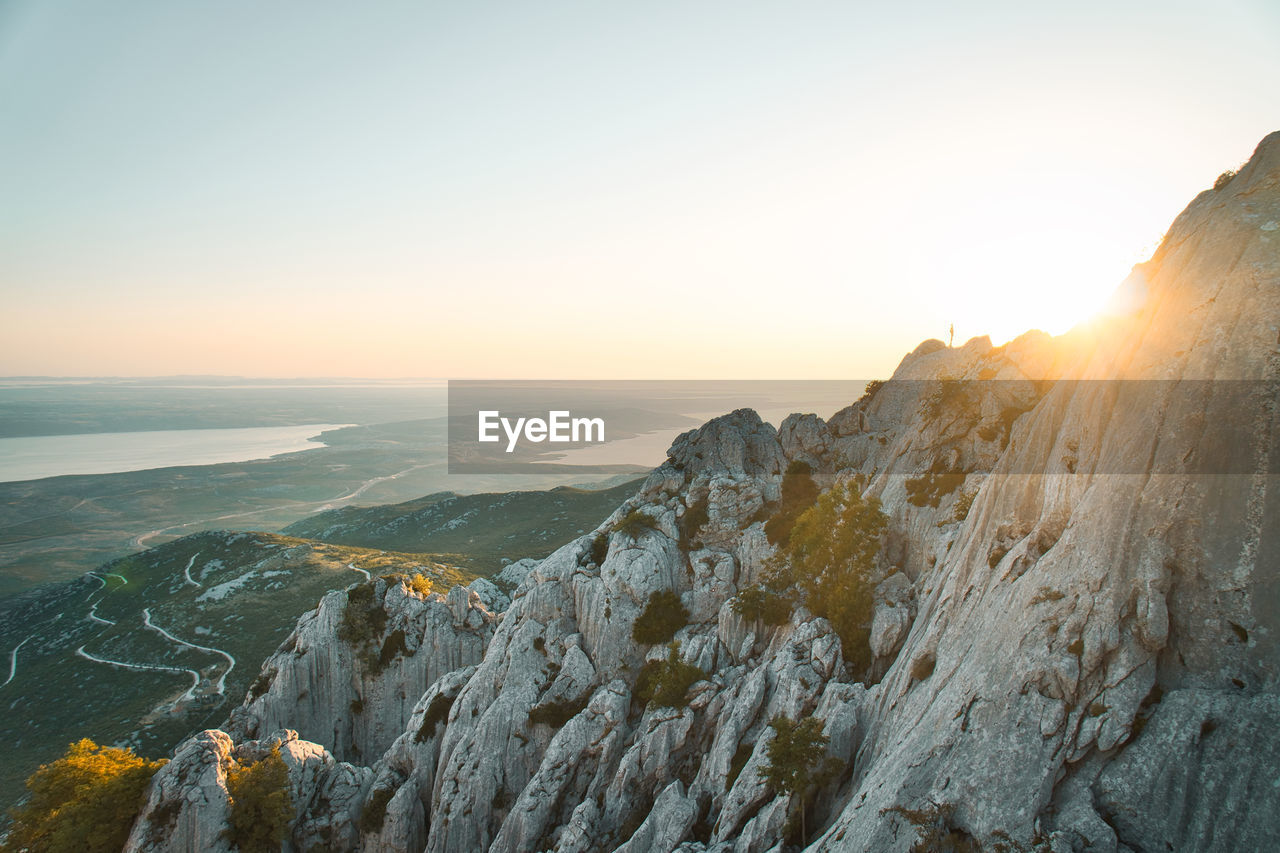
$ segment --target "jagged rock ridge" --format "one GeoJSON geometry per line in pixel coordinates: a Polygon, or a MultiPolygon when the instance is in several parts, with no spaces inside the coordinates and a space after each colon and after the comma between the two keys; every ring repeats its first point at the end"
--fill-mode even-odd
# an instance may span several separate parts
{"type": "Polygon", "coordinates": [[[354,670],[336,625],[344,594],[332,594],[263,668],[277,679],[233,717],[231,733],[207,732],[187,742],[156,780],[130,849],[185,849],[207,842],[226,805],[219,769],[234,751],[287,743],[298,815],[291,843],[300,850],[317,837],[338,849],[413,851],[528,850],[767,851],[785,843],[787,805],[759,777],[774,713],[823,719],[831,756],[847,768],[813,806],[815,850],[910,850],[921,832],[905,816],[984,845],[1065,850],[1266,849],[1280,845],[1278,634],[1275,383],[1280,372],[1280,134],[1272,134],[1233,180],[1198,197],[1176,221],[1154,258],[1134,272],[1146,295],[1136,312],[1056,339],[1033,333],[997,349],[981,338],[955,349],[928,341],[905,359],[891,382],[828,420],[792,415],[776,431],[748,410],[729,414],[677,439],[667,459],[605,524],[530,568],[499,617],[472,590],[431,602],[383,582],[372,597],[393,615],[370,642],[381,648],[401,629],[406,645],[378,674],[354,670]],[[735,593],[759,580],[770,548],[761,515],[778,498],[783,471],[796,458],[810,463],[824,486],[857,478],[890,515],[872,636],[877,681],[850,670],[832,626],[801,609],[781,628],[745,623],[729,605],[735,593]],[[629,630],[651,592],[678,592],[692,619],[676,636],[684,659],[705,671],[683,708],[641,707],[633,696],[639,668],[666,650],[637,645],[629,630]],[[1207,423],[1249,423],[1232,455],[1257,462],[1256,474],[1190,475],[1195,459],[1221,452],[1207,423]],[[1241,394],[1186,393],[1182,380],[1249,380],[1241,394]],[[959,397],[921,397],[938,380],[979,380],[959,397]],[[707,520],[691,533],[680,521],[696,506],[707,520]],[[374,696],[377,725],[360,727],[374,696]],[[298,728],[321,745],[303,743],[283,727],[298,728]],[[618,526],[636,510],[650,523],[618,526]],[[365,708],[350,706],[358,683],[365,708]]]}

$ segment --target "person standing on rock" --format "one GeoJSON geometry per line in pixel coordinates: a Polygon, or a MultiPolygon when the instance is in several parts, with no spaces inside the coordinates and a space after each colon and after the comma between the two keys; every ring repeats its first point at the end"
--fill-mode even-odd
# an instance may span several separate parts
{"type": "Polygon", "coordinates": [[[949,327],[949,338],[948,347],[953,349],[954,335],[954,324],[952,323],[949,327]]]}

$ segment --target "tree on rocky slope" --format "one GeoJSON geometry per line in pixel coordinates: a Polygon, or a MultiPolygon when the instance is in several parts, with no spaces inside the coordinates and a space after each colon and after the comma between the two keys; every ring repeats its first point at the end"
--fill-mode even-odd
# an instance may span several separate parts
{"type": "Polygon", "coordinates": [[[773,589],[792,588],[811,612],[829,620],[841,639],[844,657],[857,668],[864,669],[870,664],[869,633],[874,604],[872,574],[887,520],[876,498],[863,498],[856,483],[837,486],[818,498],[817,502],[798,517],[786,544],[776,555],[766,586],[773,589]]]}
{"type": "Polygon", "coordinates": [[[288,769],[282,758],[277,744],[267,756],[247,766],[232,766],[227,773],[227,787],[230,798],[226,836],[242,853],[262,853],[279,850],[293,816],[293,806],[288,787],[288,769]]]}
{"type": "Polygon", "coordinates": [[[820,788],[834,779],[841,767],[833,758],[822,761],[829,738],[823,732],[823,721],[813,716],[798,722],[784,715],[777,715],[768,723],[774,732],[774,738],[767,746],[768,762],[757,771],[778,793],[793,797],[790,807],[799,818],[802,845],[808,842],[805,814],[809,798],[820,788]]]}
{"type": "Polygon", "coordinates": [[[70,745],[64,756],[38,769],[26,782],[31,796],[24,805],[12,812],[13,826],[3,846],[4,851],[36,850],[51,853],[114,853],[124,846],[131,827],[144,803],[144,795],[151,778],[166,761],[151,761],[135,755],[132,750],[100,746],[87,738],[70,745]]]}

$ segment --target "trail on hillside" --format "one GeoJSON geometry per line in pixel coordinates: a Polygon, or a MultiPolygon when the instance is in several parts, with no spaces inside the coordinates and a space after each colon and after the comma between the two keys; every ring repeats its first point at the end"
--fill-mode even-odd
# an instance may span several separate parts
{"type": "Polygon", "coordinates": [[[32,634],[23,639],[11,652],[10,672],[8,677],[4,683],[0,685],[0,687],[4,687],[14,680],[17,670],[17,655],[19,650],[31,639],[36,635],[32,634]]]}
{"type": "Polygon", "coordinates": [[[225,685],[227,677],[236,665],[236,658],[224,650],[192,643],[177,637],[152,622],[150,608],[143,608],[143,623],[145,627],[156,632],[166,639],[178,645],[221,656],[228,661],[228,666],[221,674],[215,684],[215,692],[225,697],[225,685]]]}
{"type": "Polygon", "coordinates": [[[196,671],[191,669],[154,664],[139,664],[97,657],[85,651],[83,644],[74,652],[77,656],[96,663],[134,670],[153,671],[160,671],[189,674],[192,678],[192,686],[183,694],[183,698],[193,699],[195,692],[200,682],[200,674],[196,671]]]}
{"type": "Polygon", "coordinates": [[[199,556],[200,552],[196,552],[190,559],[184,568],[184,576],[185,582],[198,588],[202,588],[203,584],[193,579],[190,573],[190,571],[197,557],[199,556]]]}

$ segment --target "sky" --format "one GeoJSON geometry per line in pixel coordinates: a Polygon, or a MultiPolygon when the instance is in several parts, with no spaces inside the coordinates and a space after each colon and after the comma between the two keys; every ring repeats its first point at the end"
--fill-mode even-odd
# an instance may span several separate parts
{"type": "Polygon", "coordinates": [[[997,345],[1032,327],[1060,334],[1095,311],[1191,199],[1280,125],[1280,5],[1271,0],[1031,3],[709,2],[239,2],[0,0],[0,375],[221,375],[580,379],[804,379],[884,377],[921,339],[989,335],[997,345]]]}

